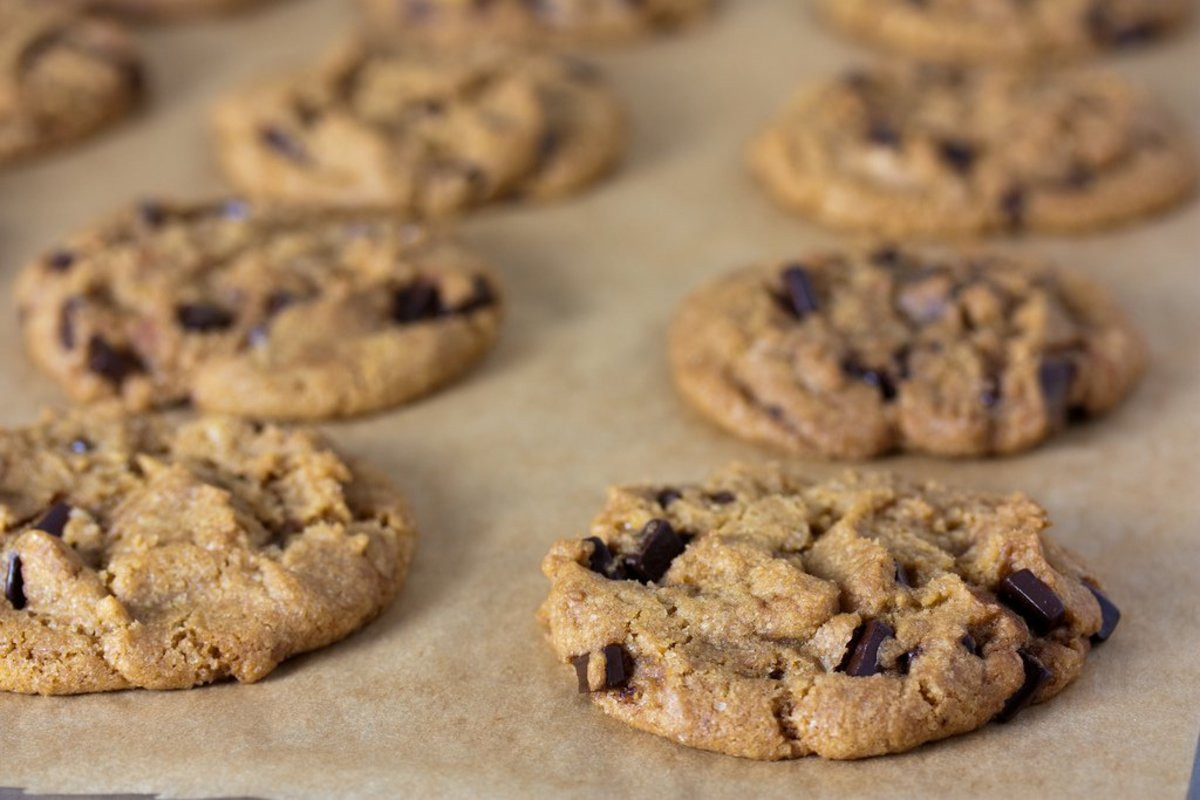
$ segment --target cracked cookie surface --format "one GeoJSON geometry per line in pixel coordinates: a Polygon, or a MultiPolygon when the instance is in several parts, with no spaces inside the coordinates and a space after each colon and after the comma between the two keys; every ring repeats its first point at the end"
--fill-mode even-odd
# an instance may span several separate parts
{"type": "Polygon", "coordinates": [[[359,0],[360,7],[371,26],[394,35],[430,37],[440,41],[476,40],[496,38],[525,41],[546,39],[576,43],[597,43],[623,41],[680,28],[703,17],[713,4],[711,0],[643,0],[633,3],[622,0],[359,0]]]}
{"type": "Polygon", "coordinates": [[[460,48],[405,41],[369,41],[360,38],[342,45],[315,70],[248,88],[220,102],[214,116],[218,155],[229,180],[251,197],[293,205],[390,210],[437,218],[490,202],[513,198],[549,199],[577,190],[599,178],[613,166],[624,145],[624,112],[596,69],[573,58],[486,42],[460,48]]]}
{"type": "Polygon", "coordinates": [[[1114,75],[1099,72],[1023,73],[1012,71],[968,71],[948,66],[895,64],[860,69],[803,88],[747,150],[750,165],[762,185],[779,204],[834,227],[866,230],[878,235],[959,235],[1030,230],[1071,231],[1108,226],[1174,205],[1194,190],[1197,166],[1188,138],[1159,102],[1114,75]]]}
{"type": "Polygon", "coordinates": [[[899,449],[953,456],[978,456],[1016,452],[1039,444],[1077,416],[1098,416],[1116,406],[1135,386],[1145,367],[1144,342],[1107,291],[1081,275],[1025,258],[990,251],[882,246],[813,253],[796,261],[761,264],[724,275],[700,287],[683,302],[670,328],[669,351],[674,380],[682,395],[705,416],[739,436],[796,453],[865,459],[899,449]]]}
{"type": "Polygon", "coordinates": [[[868,43],[912,57],[957,63],[1006,63],[1076,58],[1114,49],[1140,45],[1160,39],[1179,26],[1190,13],[1188,0],[926,0],[917,4],[908,0],[821,0],[820,13],[835,26],[868,43]]]}
{"type": "Polygon", "coordinates": [[[1012,716],[1030,703],[1047,700],[1076,679],[1092,646],[1111,636],[1120,615],[1087,567],[1043,533],[1049,524],[1044,510],[1023,495],[999,496],[910,483],[885,474],[852,474],[819,484],[782,465],[732,466],[695,485],[614,488],[587,538],[557,541],[542,563],[552,588],[540,614],[558,658],[574,665],[580,690],[605,712],[631,725],[693,747],[756,759],[786,759],[812,754],[841,759],[899,752],[1012,716]]]}
{"type": "Polygon", "coordinates": [[[147,203],[79,235],[26,267],[16,291],[27,349],[39,366],[61,382],[76,402],[116,397],[134,411],[189,402],[202,410],[274,418],[321,418],[365,413],[406,402],[442,386],[477,362],[495,341],[501,315],[498,288],[477,256],[417,225],[381,218],[317,217],[232,200],[205,204],[147,203]]]}
{"type": "Polygon", "coordinates": [[[313,432],[212,416],[178,424],[156,415],[128,416],[110,404],[51,416],[28,428],[0,430],[0,562],[6,597],[0,600],[0,688],[24,693],[69,694],[130,688],[177,689],[232,678],[245,682],[261,680],[283,659],[336,642],[382,613],[403,583],[417,536],[401,499],[373,472],[349,466],[313,432]]]}
{"type": "Polygon", "coordinates": [[[71,12],[71,5],[27,0],[0,0],[0,165],[84,137],[130,113],[142,98],[144,85],[141,56],[128,34],[115,24],[71,12]]]}

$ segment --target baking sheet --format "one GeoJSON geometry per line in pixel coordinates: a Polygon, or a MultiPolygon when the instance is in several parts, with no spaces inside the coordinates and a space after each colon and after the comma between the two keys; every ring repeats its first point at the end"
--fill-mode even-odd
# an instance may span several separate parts
{"type": "MultiPolygon", "coordinates": [[[[684,408],[669,385],[664,356],[665,325],[680,295],[705,277],[760,257],[795,255],[835,237],[774,210],[751,183],[740,163],[740,146],[798,82],[865,55],[817,27],[796,0],[730,0],[715,21],[684,36],[599,55],[631,110],[634,134],[626,166],[615,181],[553,208],[492,210],[468,221],[463,234],[493,257],[510,293],[510,313],[500,346],[480,370],[447,391],[403,410],[326,427],[345,449],[385,467],[412,500],[423,536],[408,586],[384,618],[341,644],[289,662],[256,686],[229,684],[176,693],[127,692],[66,699],[0,695],[0,784],[33,792],[159,793],[172,797],[476,796],[819,797],[1179,797],[1185,794],[1200,722],[1200,617],[1195,612],[1200,551],[1200,358],[1200,208],[1196,206],[1108,235],[1015,243],[1088,270],[1119,292],[1150,340],[1154,365],[1133,400],[1107,419],[1075,429],[1034,453],[987,463],[893,457],[884,467],[987,489],[1026,489],[1051,509],[1056,536],[1093,562],[1125,614],[1117,636],[1093,654],[1080,680],[1054,702],[1024,712],[1016,721],[901,755],[856,762],[755,763],[687,749],[608,719],[576,694],[573,673],[553,660],[532,615],[547,589],[537,565],[552,539],[582,533],[611,482],[694,479],[729,460],[767,455],[715,431],[684,408]]],[[[98,215],[150,192],[192,197],[222,190],[210,157],[202,110],[224,90],[276,66],[304,63],[352,18],[349,0],[292,0],[235,20],[155,31],[147,36],[155,94],[149,113],[79,148],[0,174],[0,285],[7,296],[20,264],[98,215]]],[[[1113,68],[1152,84],[1196,132],[1200,125],[1200,37],[1194,29],[1163,46],[1108,62],[1113,68]]],[[[13,312],[0,315],[0,423],[21,424],[64,396],[21,355],[13,312]]],[[[844,468],[814,461],[815,477],[844,468]]]]}

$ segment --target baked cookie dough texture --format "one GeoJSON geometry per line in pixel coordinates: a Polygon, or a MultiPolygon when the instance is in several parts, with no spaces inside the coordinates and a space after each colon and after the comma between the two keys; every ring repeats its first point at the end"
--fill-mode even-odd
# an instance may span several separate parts
{"type": "Polygon", "coordinates": [[[693,747],[750,758],[776,760],[815,754],[840,760],[898,752],[1010,718],[1026,705],[1051,699],[1077,678],[1092,647],[1112,634],[1120,615],[1091,570],[1044,534],[1049,524],[1044,510],[1023,495],[999,496],[914,484],[886,475],[851,475],[816,483],[785,467],[734,465],[698,485],[615,488],[587,538],[557,541],[542,563],[551,588],[541,614],[557,657],[574,666],[579,688],[604,712],[630,725],[693,747]]]}
{"type": "Polygon", "coordinates": [[[237,200],[184,204],[149,202],[126,211],[74,237],[29,265],[18,280],[16,292],[26,346],[36,364],[59,381],[77,403],[116,398],[133,411],[189,403],[204,411],[288,419],[311,419],[359,414],[404,403],[444,385],[479,360],[495,340],[500,320],[500,295],[494,279],[478,257],[422,227],[385,218],[321,216],[262,208],[237,200]]]}
{"type": "Polygon", "coordinates": [[[156,415],[128,416],[112,404],[47,417],[29,428],[0,430],[0,562],[5,596],[0,601],[0,689],[25,693],[69,694],[130,688],[179,689],[229,678],[248,683],[262,678],[284,659],[337,641],[381,614],[402,585],[417,537],[403,503],[387,484],[365,468],[351,467],[314,433],[215,416],[177,423],[156,415]]]}
{"type": "Polygon", "coordinates": [[[515,199],[544,200],[568,195],[596,181],[613,167],[624,146],[625,118],[618,102],[595,68],[574,58],[486,41],[462,47],[404,41],[374,42],[359,38],[343,44],[318,67],[305,73],[262,83],[229,97],[216,108],[214,120],[218,157],[230,182],[249,197],[281,204],[340,209],[380,209],[429,217],[445,216],[490,202],[515,199]]]}
{"type": "Polygon", "coordinates": [[[581,43],[622,42],[684,27],[705,16],[713,4],[712,0],[540,0],[533,2],[527,0],[359,0],[359,5],[371,29],[384,34],[426,38],[446,42],[492,39],[581,43]]]}
{"type": "Polygon", "coordinates": [[[1018,452],[1040,443],[1075,418],[1100,416],[1114,407],[1135,387],[1147,361],[1143,341],[1111,295],[1081,274],[1020,257],[982,250],[881,246],[813,253],[798,260],[763,263],[721,276],[695,290],[679,308],[669,332],[669,354],[674,380],[683,397],[704,416],[743,438],[798,454],[863,459],[903,449],[947,456],[985,456],[1018,452]]]}
{"type": "Polygon", "coordinates": [[[984,64],[1055,61],[1076,58],[1157,41],[1179,27],[1191,15],[1190,0],[921,0],[820,0],[819,11],[829,23],[864,42],[908,57],[947,62],[984,64]]]}
{"type": "Polygon", "coordinates": [[[832,227],[868,231],[878,235],[965,235],[1030,230],[1063,232],[1106,227],[1171,206],[1192,192],[1196,182],[1196,162],[1188,136],[1156,99],[1114,75],[1097,72],[972,71],[926,63],[870,66],[811,84],[799,92],[748,148],[750,166],[762,185],[780,205],[832,227]]]}
{"type": "Polygon", "coordinates": [[[0,168],[9,162],[80,139],[129,114],[141,101],[144,91],[144,77],[140,53],[127,32],[114,23],[75,13],[69,4],[37,0],[0,0],[0,168]]]}

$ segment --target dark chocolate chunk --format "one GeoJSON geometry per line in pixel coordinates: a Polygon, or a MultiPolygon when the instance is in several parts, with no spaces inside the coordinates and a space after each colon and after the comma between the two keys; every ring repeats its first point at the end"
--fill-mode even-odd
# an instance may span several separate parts
{"type": "Polygon", "coordinates": [[[1010,721],[1016,714],[1030,704],[1039,689],[1052,678],[1052,674],[1035,656],[1023,649],[1018,652],[1024,667],[1024,681],[1022,685],[1013,695],[1009,697],[1000,713],[996,717],[997,721],[1002,723],[1010,721]]]}
{"type": "Polygon", "coordinates": [[[978,657],[982,657],[982,648],[976,640],[969,632],[963,635],[960,641],[964,648],[969,652],[978,657]]]}
{"type": "Polygon", "coordinates": [[[880,671],[878,662],[879,650],[884,642],[895,635],[894,630],[887,624],[877,620],[871,620],[857,628],[849,643],[847,654],[837,669],[853,677],[864,677],[874,675],[880,671]]]}
{"type": "Polygon", "coordinates": [[[903,675],[909,674],[911,667],[913,661],[920,655],[921,651],[920,646],[901,654],[897,657],[896,664],[896,668],[899,673],[903,675]]]}
{"type": "Polygon", "coordinates": [[[783,280],[785,292],[785,306],[793,315],[800,319],[811,313],[816,312],[819,307],[817,296],[807,269],[801,265],[796,264],[788,267],[783,273],[783,280]]]}
{"type": "Polygon", "coordinates": [[[605,659],[605,689],[623,688],[628,683],[633,671],[633,660],[631,656],[622,644],[616,643],[604,646],[603,652],[605,659]]]}
{"type": "Polygon", "coordinates": [[[667,520],[661,519],[652,519],[640,532],[641,546],[638,554],[627,560],[626,566],[633,577],[643,583],[650,583],[659,580],[669,569],[673,560],[684,551],[686,545],[667,520]]]}
{"type": "Polygon", "coordinates": [[[780,680],[785,676],[785,671],[781,668],[773,668],[768,674],[768,678],[772,680],[780,680]]]}
{"type": "Polygon", "coordinates": [[[682,493],[677,489],[669,487],[659,491],[656,495],[656,500],[659,505],[665,509],[672,503],[677,500],[682,498],[682,493]]]}
{"type": "Polygon", "coordinates": [[[1044,635],[1063,622],[1065,615],[1065,607],[1060,599],[1049,586],[1028,569],[1023,569],[1009,575],[1001,582],[997,593],[1001,601],[1022,616],[1033,630],[1040,635],[1044,635]]]}
{"type": "Polygon", "coordinates": [[[393,292],[391,314],[394,321],[402,325],[435,318],[442,313],[443,308],[438,287],[430,281],[419,279],[404,287],[397,289],[393,292]]]}
{"type": "Polygon", "coordinates": [[[1090,637],[1092,643],[1097,644],[1107,641],[1115,630],[1119,622],[1121,614],[1117,606],[1104,594],[1092,585],[1084,583],[1085,585],[1097,600],[1101,611],[1102,621],[1100,629],[1090,637]]]}
{"type": "Polygon", "coordinates": [[[947,139],[938,143],[938,152],[943,161],[955,171],[962,175],[970,171],[977,157],[977,152],[974,146],[965,140],[947,139]]]}
{"type": "Polygon", "coordinates": [[[735,502],[737,498],[735,493],[728,491],[719,491],[707,495],[707,499],[713,503],[720,505],[726,505],[735,502]]]}
{"type": "Polygon", "coordinates": [[[65,502],[59,501],[54,503],[32,528],[43,531],[53,536],[62,537],[71,511],[71,506],[65,502]]]}
{"type": "Polygon", "coordinates": [[[845,360],[842,365],[843,371],[849,376],[857,379],[877,389],[886,403],[895,399],[897,395],[897,386],[891,375],[885,371],[866,367],[852,357],[845,360]]]}
{"type": "Polygon", "coordinates": [[[259,131],[260,141],[284,158],[297,163],[305,163],[309,161],[309,156],[307,151],[298,139],[280,127],[274,126],[264,126],[259,131]]]}
{"type": "Polygon", "coordinates": [[[74,264],[76,257],[72,251],[68,250],[56,250],[47,256],[45,262],[50,269],[56,272],[65,272],[74,264]]]}
{"type": "Polygon", "coordinates": [[[590,660],[590,653],[585,653],[570,659],[575,669],[577,677],[579,693],[589,693],[591,689],[588,676],[588,668],[590,660]]]}
{"type": "Polygon", "coordinates": [[[176,307],[176,319],[180,326],[188,331],[207,332],[218,331],[227,329],[233,325],[235,319],[233,313],[217,305],[206,303],[193,303],[189,304],[181,304],[176,307]]]}
{"type": "Polygon", "coordinates": [[[588,537],[584,541],[592,544],[593,550],[589,557],[589,569],[607,577],[612,577],[612,571],[614,559],[611,551],[603,540],[597,537],[588,537]]]}
{"type": "Polygon", "coordinates": [[[15,610],[20,610],[24,608],[27,602],[24,590],[24,581],[22,571],[22,565],[20,556],[14,553],[10,558],[6,574],[5,585],[5,596],[15,610]]]}
{"type": "Polygon", "coordinates": [[[88,339],[87,364],[90,371],[105,378],[114,384],[118,385],[131,374],[142,371],[144,367],[135,353],[125,348],[117,348],[112,346],[101,336],[97,334],[88,339]]]}
{"type": "Polygon", "coordinates": [[[1063,421],[1067,416],[1070,390],[1076,374],[1076,366],[1067,356],[1045,356],[1038,367],[1038,379],[1044,400],[1047,418],[1053,424],[1063,421]]]}

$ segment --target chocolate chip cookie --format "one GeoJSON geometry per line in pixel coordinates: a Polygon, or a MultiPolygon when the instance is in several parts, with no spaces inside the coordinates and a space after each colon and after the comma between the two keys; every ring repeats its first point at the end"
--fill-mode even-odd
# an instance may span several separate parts
{"type": "Polygon", "coordinates": [[[286,658],[339,641],[383,612],[403,583],[417,536],[403,503],[386,483],[366,468],[353,468],[314,433],[214,416],[178,423],[156,415],[128,416],[113,404],[49,416],[28,428],[0,430],[0,577],[5,589],[0,605],[0,689],[27,693],[69,694],[130,688],[179,689],[229,678],[250,682],[261,680],[286,658]]]}
{"type": "Polygon", "coordinates": [[[527,0],[358,0],[369,25],[375,30],[411,37],[422,37],[444,42],[491,39],[534,41],[547,39],[580,43],[598,43],[624,41],[683,27],[704,16],[712,4],[711,0],[542,0],[533,3],[527,0]]]}
{"type": "Polygon", "coordinates": [[[1099,415],[1116,406],[1135,386],[1146,363],[1143,341],[1108,292],[1079,274],[997,252],[884,246],[808,254],[802,259],[761,264],[722,276],[699,288],[681,305],[670,330],[670,359],[675,382],[683,396],[706,417],[739,436],[795,453],[863,459],[903,449],[949,456],[981,456],[1013,453],[1035,446],[1072,420],[1099,415]]]}
{"type": "Polygon", "coordinates": [[[596,69],[574,59],[488,42],[463,48],[411,42],[369,42],[359,39],[342,46],[318,68],[302,75],[269,82],[234,95],[221,104],[215,114],[218,155],[228,177],[242,192],[259,199],[304,206],[383,209],[436,217],[513,196],[545,200],[573,191],[597,179],[613,165],[624,144],[624,115],[596,69]]]}
{"type": "Polygon", "coordinates": [[[907,482],[885,474],[847,475],[821,484],[780,466],[732,466],[697,485],[616,487],[586,538],[557,541],[542,563],[552,587],[541,613],[557,656],[574,667],[580,692],[617,720],[690,746],[748,758],[775,760],[810,755],[846,759],[906,751],[926,742],[974,730],[992,720],[1007,721],[1028,704],[1048,700],[1076,679],[1092,646],[1110,637],[1121,615],[1090,570],[1043,532],[1050,525],[1044,510],[1024,495],[998,496],[907,482]]]}
{"type": "Polygon", "coordinates": [[[1184,22],[1190,10],[1188,0],[921,0],[822,0],[820,7],[823,16],[835,26],[872,45],[921,59],[962,63],[985,63],[1057,60],[1080,57],[1112,49],[1140,45],[1161,38],[1184,22]]]}
{"type": "Polygon", "coordinates": [[[69,4],[30,0],[0,0],[0,165],[84,137],[130,113],[143,97],[144,81],[141,56],[128,34],[116,24],[73,13],[69,4]]]}
{"type": "Polygon", "coordinates": [[[1071,231],[1107,226],[1175,204],[1193,190],[1197,166],[1187,137],[1165,109],[1147,94],[1112,75],[1094,72],[1058,73],[974,72],[925,64],[881,66],[857,70],[803,89],[749,148],[749,161],[760,182],[780,204],[831,226],[867,230],[884,235],[1012,232],[1024,229],[1071,231]]]}
{"type": "Polygon", "coordinates": [[[419,226],[382,218],[315,217],[299,212],[261,208],[241,200],[200,204],[145,203],[71,239],[28,266],[16,288],[27,349],[37,364],[61,382],[76,402],[118,397],[129,409],[139,410],[191,402],[201,410],[276,418],[318,418],[358,414],[403,403],[440,387],[479,360],[495,340],[501,314],[497,284],[476,256],[419,226]]]}

